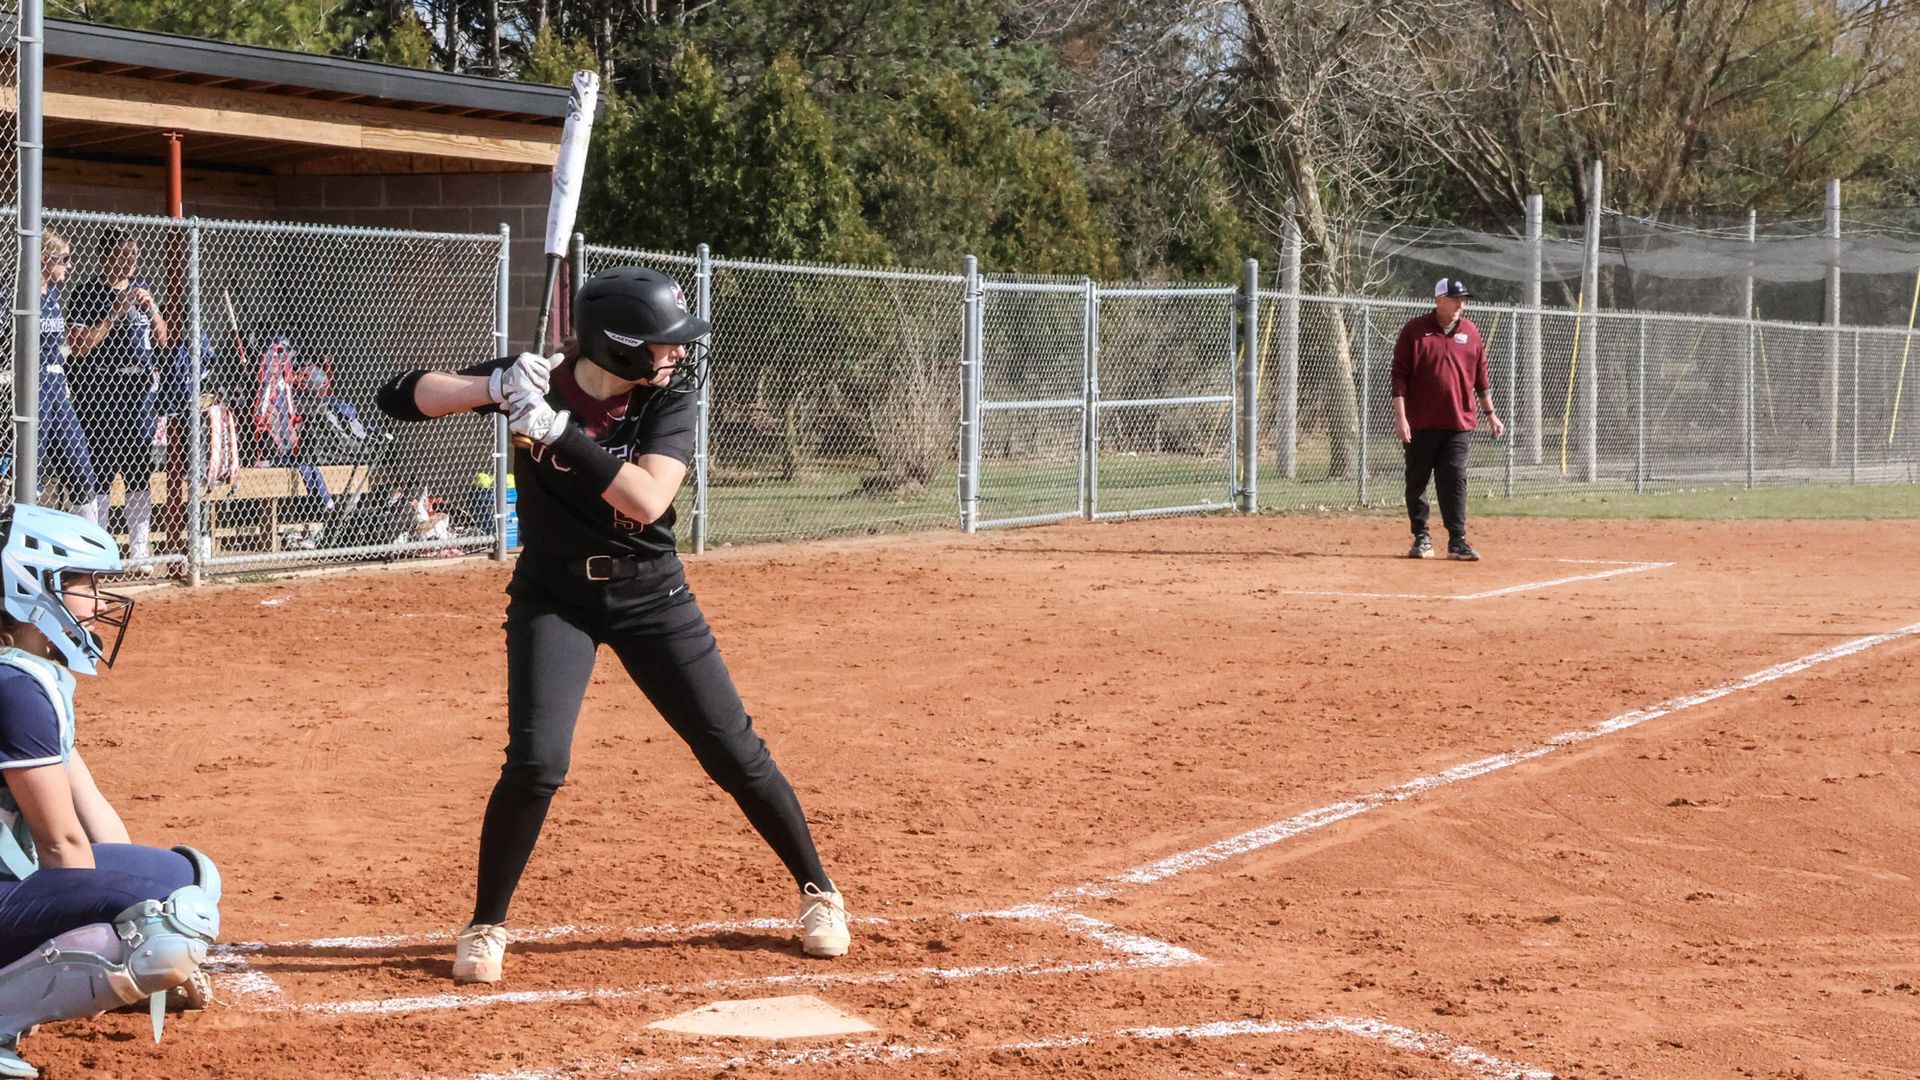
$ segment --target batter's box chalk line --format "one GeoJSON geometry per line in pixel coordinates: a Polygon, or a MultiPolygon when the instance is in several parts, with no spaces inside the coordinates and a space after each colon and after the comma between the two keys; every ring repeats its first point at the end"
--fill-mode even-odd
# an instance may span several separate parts
{"type": "Polygon", "coordinates": [[[1705,689],[1613,716],[1594,725],[1557,734],[1538,745],[1459,764],[1439,772],[1415,777],[1393,786],[1320,807],[1208,844],[1125,870],[1106,879],[1056,891],[1050,899],[1070,904],[1091,899],[1108,898],[1256,851],[1363,814],[1415,798],[1449,786],[1486,775],[1750,689],[1893,642],[1920,635],[1920,622],[1897,629],[1841,643],[1705,689]]]}
{"type": "Polygon", "coordinates": [[[1005,1053],[1033,1053],[1066,1050],[1117,1042],[1163,1043],[1175,1040],[1203,1040],[1331,1034],[1351,1036],[1452,1064],[1469,1075],[1490,1080],[1553,1080],[1553,1073],[1513,1062],[1437,1033],[1418,1031],[1377,1019],[1334,1016],[1307,1020],[1238,1019],[1174,1026],[1140,1026],[1100,1032],[1071,1033],[995,1044],[925,1045],[885,1042],[851,1042],[796,1050],[772,1049],[745,1054],[696,1053],[675,1057],[621,1057],[548,1068],[452,1077],[428,1077],[421,1080],[572,1080],[579,1077],[667,1075],[688,1072],[717,1073],[736,1068],[752,1076],[789,1068],[847,1063],[896,1064],[920,1060],[979,1058],[1005,1053]]]}
{"type": "MultiPolygon", "coordinates": [[[[251,959],[280,950],[337,951],[344,955],[416,945],[452,944],[452,933],[325,938],[275,943],[240,943],[216,947],[207,965],[230,1001],[250,1011],[329,1017],[376,1016],[523,1005],[619,1001],[671,993],[722,992],[801,986],[875,985],[914,980],[954,981],[987,978],[1025,977],[1190,966],[1207,962],[1201,954],[1056,906],[1032,905],[1001,912],[960,913],[948,917],[966,922],[992,919],[1041,923],[1096,945],[1102,954],[1095,960],[1042,960],[1011,964],[834,971],[806,971],[632,987],[598,987],[511,991],[450,992],[415,996],[308,1002],[293,1002],[280,984],[254,964],[251,959]]],[[[793,930],[792,920],[759,919],[626,928],[569,925],[513,932],[514,943],[592,939],[621,940],[679,938],[718,933],[793,930]]],[[[857,917],[850,921],[857,925],[895,925],[891,919],[857,917]]]]}
{"type": "Polygon", "coordinates": [[[1353,598],[1453,601],[1477,601],[1548,589],[1566,585],[1670,568],[1676,564],[1669,562],[1622,562],[1606,560],[1566,559],[1522,560],[1523,561],[1546,561],[1578,565],[1601,565],[1609,569],[1588,572],[1529,582],[1466,594],[1391,593],[1380,592],[1331,590],[1285,590],[1282,595],[1348,597],[1353,598]]]}

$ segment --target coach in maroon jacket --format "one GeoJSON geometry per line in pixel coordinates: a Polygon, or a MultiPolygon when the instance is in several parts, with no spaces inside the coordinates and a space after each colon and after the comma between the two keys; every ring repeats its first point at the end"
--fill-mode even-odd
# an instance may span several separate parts
{"type": "Polygon", "coordinates": [[[1405,495],[1414,541],[1408,557],[1429,559],[1435,555],[1428,530],[1429,510],[1426,492],[1430,475],[1435,479],[1443,522],[1449,534],[1448,558],[1469,561],[1480,558],[1466,537],[1467,465],[1470,433],[1476,428],[1475,396],[1486,413],[1495,439],[1504,435],[1505,426],[1496,413],[1490,387],[1485,349],[1477,326],[1462,314],[1465,299],[1472,296],[1465,283],[1453,278],[1441,278],[1434,287],[1434,311],[1410,320],[1402,329],[1395,347],[1391,380],[1396,435],[1405,446],[1405,495]]]}

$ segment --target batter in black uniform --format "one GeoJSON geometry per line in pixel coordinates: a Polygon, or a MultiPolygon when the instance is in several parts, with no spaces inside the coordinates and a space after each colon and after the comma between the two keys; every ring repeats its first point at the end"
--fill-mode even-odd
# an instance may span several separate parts
{"type": "Polygon", "coordinates": [[[636,683],[783,861],[799,886],[804,952],[816,956],[842,956],[850,944],[844,903],[821,864],[798,800],[751,724],[675,552],[673,501],[693,455],[697,387],[705,373],[704,340],[712,326],[687,312],[683,293],[671,277],[653,270],[620,266],[587,279],[574,301],[575,340],[551,361],[528,353],[453,372],[404,371],[380,389],[379,407],[398,420],[420,420],[466,411],[505,411],[519,443],[514,469],[524,547],[508,587],[506,622],[509,729],[506,762],[489,801],[482,828],[475,914],[457,940],[454,978],[460,982],[495,982],[501,978],[509,901],[535,845],[552,797],[565,780],[574,728],[600,644],[610,645],[636,683]]]}

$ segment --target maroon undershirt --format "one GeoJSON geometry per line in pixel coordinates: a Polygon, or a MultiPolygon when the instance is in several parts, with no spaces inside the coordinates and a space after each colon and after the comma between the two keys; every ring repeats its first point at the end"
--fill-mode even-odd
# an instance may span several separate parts
{"type": "Polygon", "coordinates": [[[553,389],[561,395],[575,422],[579,424],[585,433],[596,440],[604,437],[627,412],[631,401],[631,394],[608,400],[595,398],[582,389],[574,375],[574,365],[582,361],[568,360],[553,369],[551,380],[553,389]]]}

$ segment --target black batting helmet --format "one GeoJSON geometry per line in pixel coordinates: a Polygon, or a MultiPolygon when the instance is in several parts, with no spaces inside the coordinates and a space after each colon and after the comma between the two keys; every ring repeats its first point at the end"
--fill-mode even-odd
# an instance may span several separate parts
{"type": "Polygon", "coordinates": [[[648,268],[623,266],[606,269],[587,279],[574,296],[573,325],[583,357],[622,379],[645,382],[653,376],[653,359],[648,343],[688,345],[687,357],[678,366],[668,389],[683,393],[696,389],[704,375],[706,350],[702,342],[712,331],[711,323],[690,313],[684,292],[670,275],[648,268]]]}

